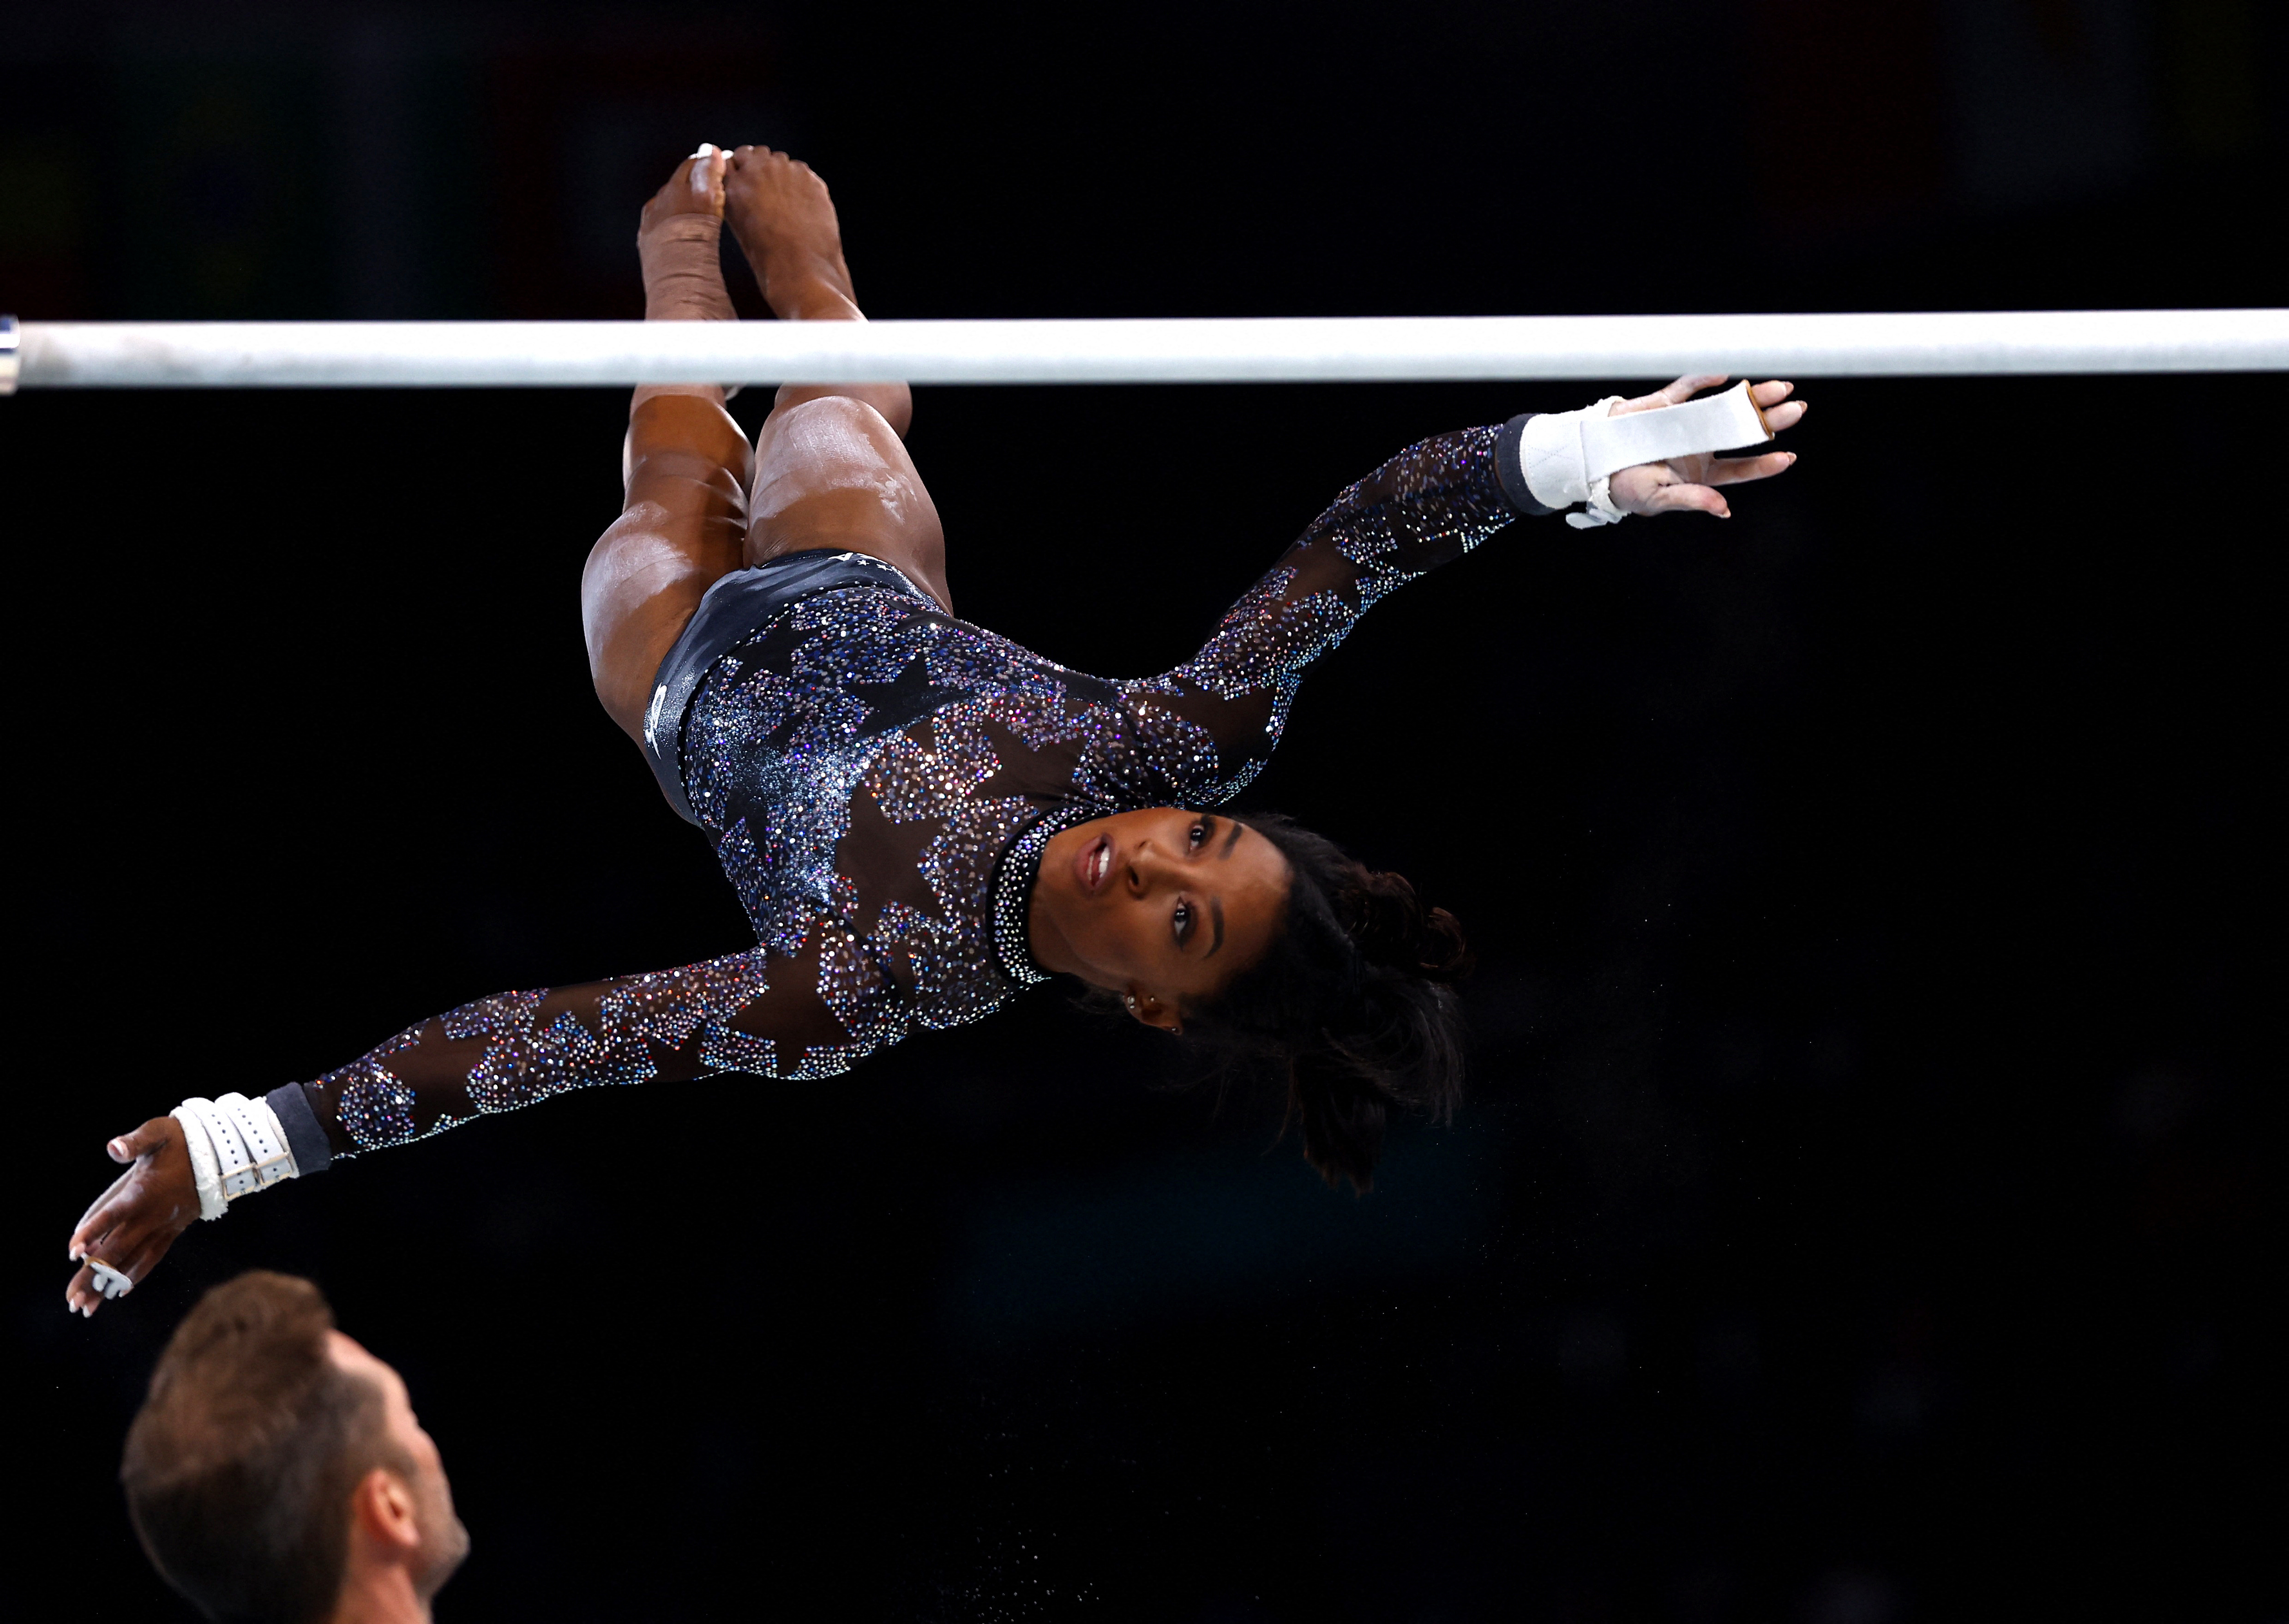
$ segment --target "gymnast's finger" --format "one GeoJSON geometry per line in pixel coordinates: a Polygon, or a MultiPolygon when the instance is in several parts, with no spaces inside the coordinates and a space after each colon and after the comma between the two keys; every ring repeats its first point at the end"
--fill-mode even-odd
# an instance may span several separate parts
{"type": "Polygon", "coordinates": [[[703,143],[686,163],[690,188],[696,196],[713,197],[720,189],[729,155],[710,143],[703,143]]]}
{"type": "Polygon", "coordinates": [[[132,1168],[119,1175],[91,1204],[75,1227],[68,1243],[69,1255],[76,1260],[86,1237],[108,1224],[110,1209],[121,1195],[124,1188],[133,1176],[135,1171],[132,1168]]]}
{"type": "Polygon", "coordinates": [[[1650,495],[1645,505],[1647,513],[1702,511],[1723,518],[1730,517],[1729,506],[1719,493],[1706,484],[1679,483],[1660,487],[1650,495]]]}
{"type": "Polygon", "coordinates": [[[129,1276],[130,1284],[122,1288],[98,1273],[91,1262],[81,1266],[68,1284],[65,1295],[68,1312],[75,1311],[91,1316],[97,1307],[115,1297],[126,1295],[144,1270],[143,1267],[121,1262],[107,1255],[101,1259],[114,1273],[129,1276]]]}
{"type": "Polygon", "coordinates": [[[1664,404],[1682,404],[1703,389],[1722,384],[1727,380],[1727,374],[1689,374],[1679,378],[1655,393],[1664,404]]]}
{"type": "Polygon", "coordinates": [[[1751,386],[1750,393],[1751,398],[1759,407],[1765,409],[1767,412],[1792,392],[1793,383],[1785,381],[1770,380],[1751,386]]]}
{"type": "MultiPolygon", "coordinates": [[[[118,1256],[105,1255],[104,1260],[115,1271],[126,1276],[132,1286],[140,1284],[171,1249],[174,1236],[162,1228],[124,1248],[118,1256]]],[[[125,1295],[125,1290],[116,1294],[125,1295]]]]}
{"type": "Polygon", "coordinates": [[[171,1116],[150,1118],[131,1132],[118,1137],[107,1143],[106,1151],[115,1162],[125,1164],[161,1151],[179,1130],[171,1116]]]}
{"type": "Polygon", "coordinates": [[[91,1232],[85,1244],[79,1251],[76,1260],[85,1268],[94,1260],[100,1260],[116,1268],[120,1267],[119,1258],[132,1252],[132,1235],[124,1224],[116,1224],[91,1232]]]}
{"type": "Polygon", "coordinates": [[[105,1256],[104,1249],[116,1226],[116,1212],[108,1210],[104,1213],[85,1223],[73,1235],[68,1255],[71,1261],[83,1264],[89,1256],[105,1256]]]}
{"type": "Polygon", "coordinates": [[[1765,420],[1775,433],[1784,430],[1799,421],[1808,408],[1806,402],[1791,401],[1765,412],[1765,420]]]}
{"type": "Polygon", "coordinates": [[[114,1220],[116,1209],[128,1200],[127,1186],[147,1161],[166,1149],[171,1136],[180,1131],[171,1116],[150,1119],[136,1129],[108,1142],[106,1148],[113,1161],[130,1165],[91,1204],[84,1213],[69,1241],[70,1255],[76,1260],[86,1236],[114,1220]]]}
{"type": "Polygon", "coordinates": [[[76,1262],[93,1254],[115,1261],[114,1252],[136,1250],[154,1235],[171,1236],[187,1222],[165,1197],[144,1185],[132,1192],[105,1203],[85,1220],[71,1238],[69,1255],[76,1262]]]}
{"type": "Polygon", "coordinates": [[[1663,388],[1644,396],[1623,401],[1612,408],[1611,414],[1616,416],[1653,410],[1679,404],[1701,388],[1725,381],[1725,376],[1719,374],[1695,374],[1679,378],[1663,388]]]}
{"type": "Polygon", "coordinates": [[[128,1295],[157,1259],[148,1247],[133,1252],[100,1252],[92,1254],[90,1261],[82,1266],[66,1289],[67,1311],[77,1311],[88,1316],[105,1301],[128,1295]],[[99,1258],[106,1268],[100,1273],[93,1265],[99,1258]]]}
{"type": "Polygon", "coordinates": [[[1713,486],[1767,478],[1783,472],[1797,461],[1796,452],[1768,452],[1756,457],[1714,460],[1704,481],[1705,485],[1713,486]]]}

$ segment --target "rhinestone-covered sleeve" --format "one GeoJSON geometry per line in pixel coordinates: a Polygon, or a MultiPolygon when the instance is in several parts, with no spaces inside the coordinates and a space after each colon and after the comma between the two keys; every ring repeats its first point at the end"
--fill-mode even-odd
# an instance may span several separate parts
{"type": "Polygon", "coordinates": [[[1466,553],[1518,516],[1503,496],[1496,468],[1497,426],[1440,435],[1409,446],[1343,492],[1232,609],[1195,657],[1168,673],[1123,686],[1140,724],[1133,745],[1152,753],[1168,782],[1161,793],[1180,802],[1209,803],[1232,796],[1260,771],[1278,740],[1304,668],[1343,641],[1361,615],[1395,588],[1466,553]]]}
{"type": "Polygon", "coordinates": [[[877,1044],[855,1041],[819,996],[818,947],[815,943],[792,959],[755,950],[669,971],[552,989],[506,992],[483,998],[405,1030],[346,1066],[302,1086],[338,1156],[396,1145],[459,1125],[478,1115],[511,1110],[573,1089],[732,1072],[806,1080],[840,1073],[877,1044]]]}

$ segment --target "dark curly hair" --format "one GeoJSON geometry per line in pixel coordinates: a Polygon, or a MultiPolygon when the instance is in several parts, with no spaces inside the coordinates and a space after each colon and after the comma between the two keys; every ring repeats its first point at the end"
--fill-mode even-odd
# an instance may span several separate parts
{"type": "Polygon", "coordinates": [[[1468,973],[1473,960],[1456,918],[1444,908],[1426,908],[1405,876],[1370,869],[1321,836],[1276,813],[1252,813],[1240,820],[1280,848],[1291,871],[1284,927],[1259,962],[1237,975],[1213,1003],[1183,1012],[1184,1041],[1192,1058],[1225,1081],[1260,1078],[1286,1088],[1285,1125],[1299,1127],[1305,1157],[1332,1186],[1345,1179],[1361,1194],[1368,1189],[1391,1111],[1409,1107],[1444,1119],[1459,1100],[1464,1065],[1463,1028],[1454,983],[1468,973]]]}

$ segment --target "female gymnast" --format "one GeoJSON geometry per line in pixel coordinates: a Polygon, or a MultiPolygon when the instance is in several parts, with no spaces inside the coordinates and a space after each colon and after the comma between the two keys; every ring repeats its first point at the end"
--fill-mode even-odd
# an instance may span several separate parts
{"type": "MultiPolygon", "coordinates": [[[[905,384],[783,387],[752,448],[712,386],[636,388],[624,454],[625,509],[591,553],[581,586],[586,642],[599,699],[641,748],[674,809],[706,832],[757,932],[754,950],[657,973],[486,997],[411,1027],[334,1072],[252,1099],[193,1100],[108,1146],[126,1169],[72,1232],[68,1304],[85,1314],[146,1276],[190,1221],[257,1188],[578,1087],[731,1072],[803,1080],[830,1077],[909,1034],[978,1020],[1027,984],[1068,974],[1135,1019],[1282,1080],[1305,1156],[1327,1177],[1367,1188],[1391,1108],[1450,1107],[1461,1076],[1455,980],[1467,958],[1454,917],[1284,819],[1219,813],[1274,748],[1303,672],[1385,594],[1545,506],[1519,459],[1524,418],[1424,440],[1341,493],[1183,665],[1144,679],[1113,683],[1064,668],[953,615],[940,520],[903,442],[913,412],[905,384]]],[[[736,320],[716,258],[725,220],[780,320],[861,320],[826,186],[805,165],[763,147],[694,154],[644,209],[638,236],[649,320],[736,320]]],[[[1718,486],[1779,474],[1793,455],[1684,456],[1618,470],[1599,495],[1606,513],[1729,512],[1718,486]]],[[[1785,382],[1749,392],[1770,433],[1802,416],[1785,382]]],[[[1722,379],[1691,376],[1604,415],[1673,406],[1722,379]]]]}

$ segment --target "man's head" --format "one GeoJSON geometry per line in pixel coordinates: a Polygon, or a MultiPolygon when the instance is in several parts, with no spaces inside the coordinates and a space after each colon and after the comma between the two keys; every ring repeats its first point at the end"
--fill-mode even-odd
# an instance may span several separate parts
{"type": "Polygon", "coordinates": [[[211,1617],[255,1624],[317,1624],[334,1612],[347,1588],[378,1588],[424,1606],[467,1551],[436,1447],[414,1418],[403,1383],[391,1368],[334,1327],[329,1306],[307,1280],[256,1271],[209,1292],[176,1330],[154,1373],[148,1397],[129,1432],[122,1470],[131,1516],[148,1552],[164,1576],[211,1617]]]}

